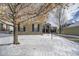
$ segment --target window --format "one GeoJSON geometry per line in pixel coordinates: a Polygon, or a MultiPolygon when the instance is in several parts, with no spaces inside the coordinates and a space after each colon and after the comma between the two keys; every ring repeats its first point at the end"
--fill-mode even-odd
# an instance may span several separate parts
{"type": "Polygon", "coordinates": [[[26,27],[24,25],[23,27],[23,31],[26,31],[26,27]]]}
{"type": "Polygon", "coordinates": [[[25,26],[21,26],[21,28],[19,23],[18,25],[18,31],[24,32],[25,30],[26,32],[26,27],[25,26]]]}
{"type": "Polygon", "coordinates": [[[0,28],[1,32],[3,29],[3,25],[4,24],[0,23],[0,28]]]}
{"type": "Polygon", "coordinates": [[[20,24],[18,24],[18,31],[20,31],[20,24]]]}
{"type": "Polygon", "coordinates": [[[39,32],[40,30],[40,25],[38,24],[32,24],[32,32],[39,32]]]}
{"type": "Polygon", "coordinates": [[[32,24],[32,32],[34,32],[34,24],[32,24]]]}
{"type": "Polygon", "coordinates": [[[40,24],[38,24],[38,33],[40,30],[40,24]]]}

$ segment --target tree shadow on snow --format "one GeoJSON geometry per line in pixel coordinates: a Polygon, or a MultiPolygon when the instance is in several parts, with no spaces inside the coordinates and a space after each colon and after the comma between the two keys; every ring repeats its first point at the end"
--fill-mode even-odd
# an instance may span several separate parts
{"type": "Polygon", "coordinates": [[[14,43],[8,43],[4,44],[0,44],[0,46],[7,46],[12,44],[14,43]]]}

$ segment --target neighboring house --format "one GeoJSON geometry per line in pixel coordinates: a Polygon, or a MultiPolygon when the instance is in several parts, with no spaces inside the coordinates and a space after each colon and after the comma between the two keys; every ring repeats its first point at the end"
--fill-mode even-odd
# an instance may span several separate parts
{"type": "Polygon", "coordinates": [[[64,29],[62,32],[64,34],[70,34],[75,35],[79,35],[79,21],[77,21],[77,22],[65,28],[64,29]]]}
{"type": "Polygon", "coordinates": [[[37,34],[50,33],[56,33],[57,29],[56,27],[52,27],[50,23],[47,23],[48,19],[47,16],[48,18],[48,14],[43,15],[41,17],[41,15],[33,19],[28,20],[22,23],[18,24],[18,33],[21,34],[37,34]]]}
{"type": "Polygon", "coordinates": [[[47,20],[46,17],[47,19],[47,14],[46,14],[42,16],[41,15],[33,19],[31,19],[19,24],[18,27],[18,33],[21,34],[43,34],[43,30],[42,32],[43,28],[43,26],[44,26],[47,20]]]}
{"type": "Polygon", "coordinates": [[[5,24],[6,23],[8,22],[2,23],[0,20],[0,32],[6,32],[10,33],[8,32],[13,31],[13,27],[9,25],[5,24]]]}
{"type": "MultiPolygon", "coordinates": [[[[40,34],[47,33],[56,32],[56,28],[55,27],[51,27],[51,26],[52,25],[45,22],[49,19],[47,19],[48,14],[46,14],[42,16],[41,15],[33,19],[27,20],[25,22],[18,24],[17,28],[18,30],[18,34],[40,34]],[[45,29],[45,27],[46,27],[46,28],[45,29]]],[[[11,23],[6,22],[7,24],[4,24],[0,22],[0,31],[9,31],[7,32],[13,31],[13,27],[8,25],[6,25],[11,23]]],[[[5,22],[4,20],[3,22],[5,22]]]]}
{"type": "Polygon", "coordinates": [[[7,31],[8,30],[8,26],[7,25],[0,22],[0,31],[7,31]]]}
{"type": "MultiPolygon", "coordinates": [[[[42,15],[36,17],[36,18],[31,19],[27,20],[26,21],[19,24],[18,24],[17,28],[18,30],[18,34],[43,34],[44,33],[43,30],[44,26],[46,23],[47,19],[48,20],[47,16],[48,18],[48,14],[43,14],[45,15],[40,16],[42,15]]],[[[7,22],[6,23],[8,24],[5,24],[1,23],[0,24],[0,31],[9,31],[7,32],[13,31],[13,27],[8,25],[6,25],[11,23],[7,22]]],[[[6,21],[2,20],[4,22],[6,21]]],[[[45,30],[46,30],[46,29],[45,28],[45,30]]]]}

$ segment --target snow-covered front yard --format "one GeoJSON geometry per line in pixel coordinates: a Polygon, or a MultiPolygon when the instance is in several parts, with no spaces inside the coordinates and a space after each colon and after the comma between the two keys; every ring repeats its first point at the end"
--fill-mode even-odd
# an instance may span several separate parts
{"type": "Polygon", "coordinates": [[[41,56],[47,56],[45,55],[49,56],[54,55],[54,56],[58,56],[62,55],[64,56],[67,55],[65,56],[70,55],[79,55],[79,44],[75,42],[70,41],[65,38],[54,35],[52,35],[52,40],[51,38],[51,34],[37,35],[19,35],[19,39],[20,45],[14,45],[12,44],[13,40],[12,35],[6,34],[0,34],[0,55],[15,55],[13,56],[17,55],[21,56],[21,55],[25,56],[23,55],[30,56],[28,55],[33,56],[38,56],[36,55],[41,56]]]}

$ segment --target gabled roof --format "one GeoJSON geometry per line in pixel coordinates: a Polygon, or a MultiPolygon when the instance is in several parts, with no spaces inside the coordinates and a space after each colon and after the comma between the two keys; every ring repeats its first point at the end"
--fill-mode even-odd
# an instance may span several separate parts
{"type": "Polygon", "coordinates": [[[1,20],[0,19],[0,23],[1,23],[13,26],[13,24],[7,21],[1,20]]]}

